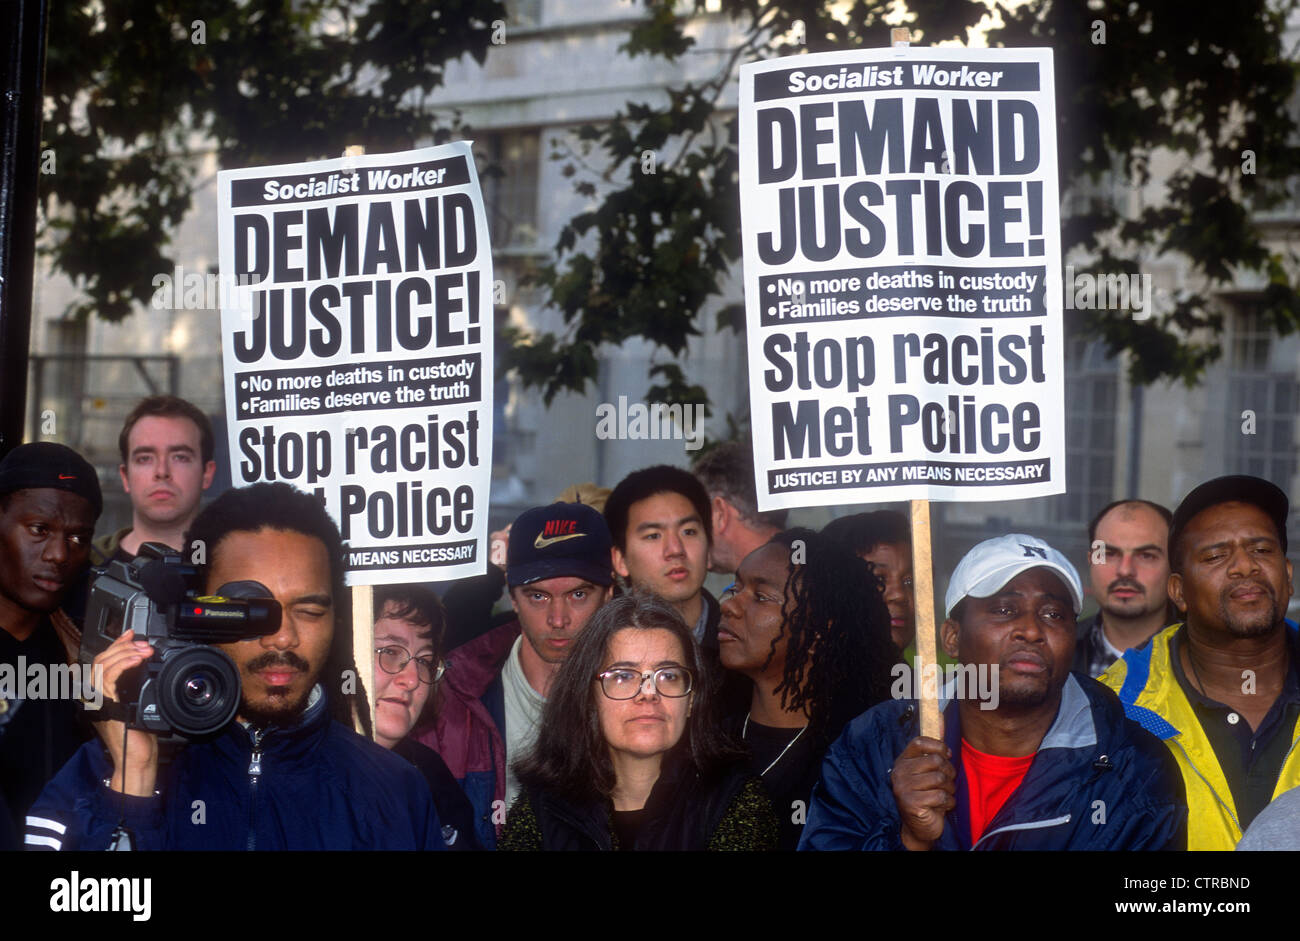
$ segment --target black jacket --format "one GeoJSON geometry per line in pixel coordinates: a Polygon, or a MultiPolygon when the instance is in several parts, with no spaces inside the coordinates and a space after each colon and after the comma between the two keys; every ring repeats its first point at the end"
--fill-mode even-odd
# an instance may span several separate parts
{"type": "Polygon", "coordinates": [[[457,781],[438,754],[413,738],[407,737],[398,742],[392,750],[417,768],[428,783],[441,826],[442,837],[448,849],[455,851],[474,851],[483,849],[476,836],[474,825],[475,815],[473,807],[457,781]]]}
{"type": "MultiPolygon", "coordinates": [[[[80,721],[77,705],[71,698],[55,696],[47,690],[37,698],[6,700],[0,707],[0,807],[9,819],[0,828],[0,851],[19,849],[25,814],[43,789],[91,734],[91,729],[80,721]]],[[[48,669],[66,664],[66,653],[49,618],[45,616],[30,637],[20,642],[0,627],[0,662],[15,680],[22,674],[13,692],[26,687],[25,677],[32,666],[38,666],[52,676],[48,669]]],[[[0,688],[0,698],[11,692],[5,688],[0,688]]]]}
{"type": "MultiPolygon", "coordinates": [[[[646,804],[646,818],[631,850],[706,850],[730,810],[734,814],[745,813],[738,800],[748,786],[751,794],[761,795],[761,786],[743,762],[735,763],[711,780],[704,780],[682,756],[669,756],[646,804]]],[[[501,848],[536,849],[551,851],[609,851],[615,849],[609,800],[577,802],[526,786],[511,811],[501,848]]],[[[758,825],[767,835],[760,843],[767,844],[741,847],[749,849],[771,849],[775,847],[775,819],[765,797],[759,797],[763,819],[758,825]]]]}

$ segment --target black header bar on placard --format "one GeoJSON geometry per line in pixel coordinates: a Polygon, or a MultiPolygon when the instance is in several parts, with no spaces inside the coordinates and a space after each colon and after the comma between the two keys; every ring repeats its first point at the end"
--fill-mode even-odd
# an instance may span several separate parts
{"type": "Polygon", "coordinates": [[[236,373],[236,419],[243,421],[345,412],[471,404],[481,400],[482,378],[481,353],[470,353],[410,360],[355,362],[314,367],[240,371],[236,373]]]}
{"type": "Polygon", "coordinates": [[[386,569],[404,569],[456,565],[475,562],[477,555],[477,540],[448,541],[394,547],[390,545],[373,548],[348,548],[346,555],[347,571],[368,571],[386,569]]]}
{"type": "Polygon", "coordinates": [[[297,205],[354,196],[372,196],[460,186],[467,184],[470,178],[467,161],[461,154],[453,157],[416,163],[402,163],[391,166],[373,166],[297,175],[272,175],[232,180],[231,202],[233,207],[262,207],[273,208],[283,205],[297,205]]]}
{"type": "Polygon", "coordinates": [[[976,463],[937,461],[910,461],[849,465],[801,466],[797,469],[767,470],[770,493],[805,492],[919,484],[959,487],[980,487],[1040,483],[1051,479],[1051,459],[1043,458],[1035,460],[1001,461],[976,463]]]}
{"type": "Polygon", "coordinates": [[[972,94],[1039,91],[1041,84],[1039,62],[950,62],[909,59],[905,61],[850,63],[816,66],[802,66],[760,73],[755,76],[754,98],[756,102],[830,94],[861,95],[893,94],[902,91],[968,92],[972,94]]]}
{"type": "Polygon", "coordinates": [[[975,320],[1046,316],[1046,268],[1042,266],[992,267],[975,268],[951,266],[904,265],[785,273],[759,277],[760,326],[785,326],[818,322],[923,316],[975,320]],[[1024,298],[1018,309],[990,311],[983,306],[982,299],[1011,299],[1024,298]],[[968,303],[954,307],[954,299],[974,303],[973,311],[968,303]]]}

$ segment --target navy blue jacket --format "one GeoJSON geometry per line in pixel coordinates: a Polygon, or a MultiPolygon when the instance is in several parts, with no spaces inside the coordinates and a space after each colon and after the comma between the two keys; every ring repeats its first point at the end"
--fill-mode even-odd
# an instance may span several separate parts
{"type": "Polygon", "coordinates": [[[123,809],[135,850],[325,850],[329,849],[446,850],[429,788],[418,770],[401,757],[365,739],[331,718],[319,686],[306,712],[288,728],[271,727],[260,735],[258,754],[254,754],[255,733],[234,721],[212,741],[189,743],[159,775],[159,792],[150,798],[127,796],[109,790],[102,781],[111,774],[111,761],[98,739],[83,746],[44,789],[27,816],[27,849],[100,850],[108,848],[123,809]]]}
{"type": "MultiPolygon", "coordinates": [[[[968,785],[962,765],[960,715],[955,701],[944,710],[945,737],[956,769],[956,808],[947,814],[943,835],[931,848],[949,850],[1134,850],[1186,849],[1186,801],[1181,775],[1166,746],[1125,716],[1116,695],[1092,679],[1073,673],[1064,686],[1057,718],[1045,736],[1023,780],[990,822],[975,847],[971,846],[968,785]]],[[[827,753],[819,783],[815,787],[799,850],[902,850],[901,820],[888,775],[896,759],[920,730],[914,701],[892,701],[875,706],[849,724],[827,753]]]]}

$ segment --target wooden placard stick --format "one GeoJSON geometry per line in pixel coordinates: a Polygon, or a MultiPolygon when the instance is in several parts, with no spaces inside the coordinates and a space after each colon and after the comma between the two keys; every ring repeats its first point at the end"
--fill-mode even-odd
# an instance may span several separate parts
{"type": "MultiPolygon", "coordinates": [[[[913,562],[913,579],[916,628],[915,642],[916,654],[914,662],[909,665],[913,671],[913,692],[919,703],[921,735],[942,740],[942,722],[938,699],[925,696],[923,679],[937,664],[937,642],[934,612],[934,590],[932,566],[930,511],[929,500],[910,500],[913,562]]],[[[930,684],[937,692],[937,684],[930,684]]]]}
{"type": "MultiPolygon", "coordinates": [[[[921,735],[943,740],[942,719],[937,698],[926,697],[924,679],[932,665],[937,665],[937,638],[934,614],[934,592],[932,564],[929,500],[911,500],[910,504],[912,537],[914,602],[916,622],[915,648],[916,655],[913,663],[909,665],[913,671],[913,691],[918,701],[921,735]]],[[[906,27],[891,28],[891,46],[900,54],[910,46],[910,30],[906,27]]]]}
{"type": "MultiPolygon", "coordinates": [[[[351,587],[353,660],[366,695],[366,705],[369,715],[369,724],[373,734],[375,715],[373,615],[373,585],[359,585],[351,587]]],[[[357,709],[360,704],[356,703],[353,710],[354,730],[361,734],[365,734],[357,709]]]]}
{"type": "MultiPolygon", "coordinates": [[[[912,537],[914,602],[916,621],[915,649],[916,655],[913,663],[909,665],[913,671],[913,691],[918,701],[921,735],[942,740],[942,721],[937,698],[929,698],[924,695],[926,685],[923,681],[929,667],[937,663],[937,637],[935,628],[930,516],[928,500],[911,500],[910,504],[912,537]]],[[[891,28],[891,46],[900,52],[910,46],[910,30],[906,27],[891,28]]]]}
{"type": "MultiPolygon", "coordinates": [[[[374,621],[373,602],[373,585],[351,587],[353,660],[366,696],[366,706],[369,716],[369,726],[373,733],[375,718],[374,655],[373,625],[374,621]]],[[[365,155],[365,145],[347,145],[343,152],[343,158],[365,155]]],[[[354,729],[360,734],[364,734],[364,728],[354,705],[353,715],[354,729]]]]}

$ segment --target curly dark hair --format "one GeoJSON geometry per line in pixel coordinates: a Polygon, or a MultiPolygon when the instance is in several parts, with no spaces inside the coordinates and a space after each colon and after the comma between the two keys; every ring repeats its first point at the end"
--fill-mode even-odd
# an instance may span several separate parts
{"type": "Polygon", "coordinates": [[[318,677],[328,692],[331,715],[352,728],[354,707],[366,735],[370,735],[370,719],[365,690],[371,678],[359,676],[354,659],[352,639],[351,594],[344,588],[344,546],[337,528],[320,499],[283,482],[255,484],[226,491],[197,516],[185,537],[185,556],[192,558],[198,544],[202,545],[209,564],[221,540],[232,532],[257,532],[264,529],[298,533],[320,540],[329,559],[334,618],[332,648],[318,677]],[[347,681],[355,677],[355,692],[347,681]]]}
{"type": "MultiPolygon", "coordinates": [[[[788,637],[782,682],[775,688],[785,709],[803,709],[808,713],[810,733],[826,745],[837,736],[848,721],[890,696],[891,670],[898,656],[889,634],[889,612],[883,600],[881,580],[871,572],[870,567],[843,544],[810,529],[796,528],[781,532],[770,541],[789,548],[793,557],[798,542],[801,560],[792,564],[785,586],[786,610],[781,636],[788,637]]],[[[774,656],[778,638],[774,639],[770,656],[774,656]]]]}
{"type": "Polygon", "coordinates": [[[710,775],[729,762],[743,760],[743,752],[721,731],[713,713],[712,691],[694,637],[676,610],[657,596],[636,589],[601,606],[574,641],[570,652],[556,675],[542,713],[537,740],[533,748],[514,763],[516,775],[525,787],[552,792],[574,801],[585,802],[607,798],[616,786],[614,771],[600,723],[596,698],[603,695],[594,677],[604,668],[612,636],[622,629],[667,630],[679,639],[685,654],[685,665],[694,675],[692,707],[681,739],[672,751],[687,757],[701,774],[710,775]]]}

